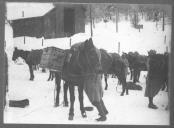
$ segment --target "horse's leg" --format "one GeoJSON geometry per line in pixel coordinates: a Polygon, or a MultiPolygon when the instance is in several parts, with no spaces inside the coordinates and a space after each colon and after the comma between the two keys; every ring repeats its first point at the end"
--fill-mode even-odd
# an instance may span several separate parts
{"type": "Polygon", "coordinates": [[[140,75],[141,71],[139,69],[137,72],[137,82],[139,82],[140,75]]]}
{"type": "Polygon", "coordinates": [[[137,69],[134,69],[133,74],[133,83],[136,83],[137,81],[137,69]]]}
{"type": "Polygon", "coordinates": [[[36,65],[33,65],[33,70],[36,70],[36,65]]]}
{"type": "Polygon", "coordinates": [[[55,81],[56,91],[57,93],[56,94],[55,107],[59,106],[59,95],[61,87],[60,83],[61,81],[61,75],[57,73],[55,73],[55,81]]]}
{"type": "Polygon", "coordinates": [[[74,89],[74,85],[69,85],[70,99],[70,105],[69,116],[69,120],[73,120],[74,114],[74,106],[75,98],[74,89]]]}
{"type": "Polygon", "coordinates": [[[165,82],[162,87],[161,90],[164,91],[166,87],[166,82],[165,82]]]}
{"type": "Polygon", "coordinates": [[[55,72],[51,71],[51,80],[55,79],[54,78],[54,73],[55,72]]]}
{"type": "Polygon", "coordinates": [[[49,71],[49,77],[47,81],[50,81],[51,77],[51,71],[49,71]]]}
{"type": "MultiPolygon", "coordinates": [[[[82,117],[85,117],[83,118],[87,117],[84,107],[83,100],[83,86],[78,86],[79,100],[80,104],[80,108],[82,117]]],[[[82,85],[83,85],[83,84],[82,83],[82,85]]]]}
{"type": "Polygon", "coordinates": [[[39,70],[39,67],[37,63],[36,66],[36,70],[39,70]]]}
{"type": "Polygon", "coordinates": [[[166,89],[166,92],[168,92],[168,88],[169,90],[168,85],[168,80],[166,78],[165,83],[166,87],[165,85],[166,89]]]}
{"type": "Polygon", "coordinates": [[[107,76],[104,75],[105,85],[105,90],[107,90],[108,86],[107,80],[107,76]]]}
{"type": "Polygon", "coordinates": [[[45,73],[46,72],[45,68],[42,68],[42,72],[45,73]]]}
{"type": "Polygon", "coordinates": [[[127,95],[128,95],[128,89],[126,81],[126,77],[125,74],[120,74],[122,75],[118,76],[118,78],[122,85],[122,91],[121,96],[124,96],[125,90],[127,95]]]}
{"type": "Polygon", "coordinates": [[[67,82],[65,82],[64,87],[64,106],[67,107],[68,105],[68,101],[67,96],[68,86],[69,86],[67,82]]]}
{"type": "Polygon", "coordinates": [[[130,69],[131,77],[130,75],[130,80],[134,79],[133,78],[133,71],[134,70],[130,69]]]}
{"type": "Polygon", "coordinates": [[[28,64],[30,73],[30,80],[34,80],[34,76],[33,69],[31,64],[28,64]]]}

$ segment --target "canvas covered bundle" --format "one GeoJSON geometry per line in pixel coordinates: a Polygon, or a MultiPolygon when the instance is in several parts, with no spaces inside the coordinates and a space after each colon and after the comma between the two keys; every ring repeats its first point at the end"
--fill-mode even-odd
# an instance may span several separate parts
{"type": "Polygon", "coordinates": [[[49,69],[53,71],[63,72],[62,71],[63,67],[66,54],[65,50],[59,48],[53,47],[48,47],[44,49],[43,52],[41,59],[40,66],[40,67],[49,69]]]}

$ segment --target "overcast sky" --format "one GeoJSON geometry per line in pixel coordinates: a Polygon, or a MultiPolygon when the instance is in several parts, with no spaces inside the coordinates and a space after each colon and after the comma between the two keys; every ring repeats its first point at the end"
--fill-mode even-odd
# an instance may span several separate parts
{"type": "Polygon", "coordinates": [[[28,3],[20,2],[21,3],[17,2],[7,2],[6,7],[7,5],[7,19],[9,20],[23,18],[22,15],[22,11],[24,11],[24,16],[25,18],[30,17],[42,16],[43,15],[53,8],[53,5],[50,3],[30,3],[32,2],[28,3]]]}

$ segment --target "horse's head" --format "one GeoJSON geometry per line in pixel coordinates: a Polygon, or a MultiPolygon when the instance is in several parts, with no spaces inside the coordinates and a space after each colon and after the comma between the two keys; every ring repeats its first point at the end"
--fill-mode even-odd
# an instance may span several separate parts
{"type": "Polygon", "coordinates": [[[123,52],[121,56],[122,58],[126,58],[127,59],[128,58],[128,54],[124,52],[123,52]]]}
{"type": "MultiPolygon", "coordinates": [[[[95,47],[91,38],[88,40],[87,40],[79,45],[77,49],[76,47],[77,56],[78,64],[81,69],[83,72],[84,73],[97,73],[101,71],[102,70],[101,65],[101,58],[100,51],[95,47]]],[[[73,46],[71,47],[75,49],[73,46]]]]}
{"type": "Polygon", "coordinates": [[[14,61],[20,56],[19,49],[18,51],[17,47],[15,47],[13,53],[12,60],[14,61]]]}
{"type": "Polygon", "coordinates": [[[148,54],[149,56],[154,55],[156,54],[156,50],[151,50],[147,52],[149,53],[148,54]]]}

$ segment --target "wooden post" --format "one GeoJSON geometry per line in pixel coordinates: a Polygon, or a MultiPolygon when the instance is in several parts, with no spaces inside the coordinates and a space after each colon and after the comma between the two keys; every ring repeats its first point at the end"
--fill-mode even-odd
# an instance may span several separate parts
{"type": "Polygon", "coordinates": [[[167,54],[169,51],[168,50],[168,46],[166,46],[166,50],[167,54]]]}
{"type": "Polygon", "coordinates": [[[164,37],[164,44],[166,44],[166,34],[164,37]]]}
{"type": "Polygon", "coordinates": [[[71,47],[71,36],[70,38],[70,49],[71,47]]]}
{"type": "MultiPolygon", "coordinates": [[[[22,17],[24,17],[24,11],[22,11],[22,17]]],[[[25,43],[25,35],[24,37],[24,45],[25,43]]],[[[25,27],[25,26],[24,25],[24,27],[25,27]]],[[[25,28],[24,29],[25,31],[25,28]]]]}
{"type": "Polygon", "coordinates": [[[92,18],[93,28],[95,28],[95,20],[96,19],[92,18]]]}
{"type": "Polygon", "coordinates": [[[92,22],[92,15],[91,4],[90,7],[90,24],[91,34],[91,38],[93,35],[92,22]]]}
{"type": "Polygon", "coordinates": [[[26,42],[25,36],[24,35],[24,45],[26,42]]]}
{"type": "Polygon", "coordinates": [[[165,12],[163,10],[163,18],[162,27],[162,31],[166,30],[165,29],[165,12]]]}
{"type": "Polygon", "coordinates": [[[118,53],[120,56],[120,42],[118,42],[118,53]]]}
{"type": "Polygon", "coordinates": [[[42,47],[43,45],[44,41],[43,43],[43,37],[42,40],[42,47]]]}

